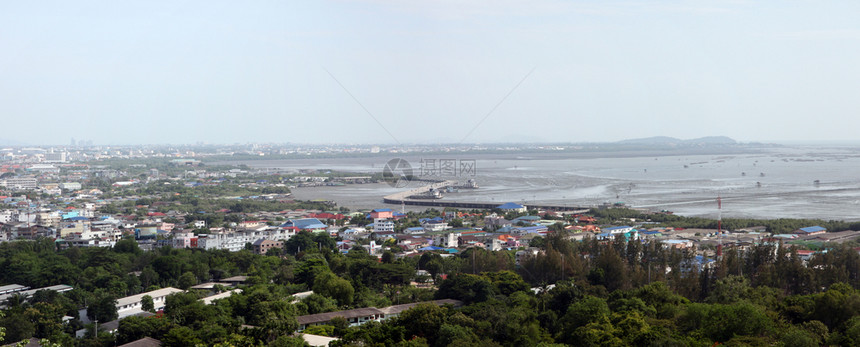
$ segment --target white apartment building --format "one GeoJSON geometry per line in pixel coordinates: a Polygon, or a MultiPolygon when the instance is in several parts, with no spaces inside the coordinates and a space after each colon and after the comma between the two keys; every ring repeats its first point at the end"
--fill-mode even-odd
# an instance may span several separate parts
{"type": "Polygon", "coordinates": [[[34,177],[11,177],[4,179],[0,180],[0,186],[4,186],[8,189],[17,190],[26,190],[35,189],[38,187],[37,183],[37,179],[34,177]]]}
{"type": "MultiPolygon", "coordinates": [[[[152,291],[117,299],[116,307],[118,315],[118,319],[120,319],[144,312],[143,311],[142,306],[142,298],[148,294],[153,300],[154,308],[156,311],[164,309],[166,302],[166,297],[172,294],[184,292],[183,290],[171,287],[168,287],[152,291]]],[[[79,315],[83,323],[88,324],[92,322],[86,317],[87,309],[85,308],[79,311],[79,315]]]]}
{"type": "Polygon", "coordinates": [[[120,319],[142,311],[142,298],[147,295],[153,298],[154,308],[157,311],[163,309],[166,304],[166,297],[172,294],[184,292],[183,290],[171,287],[167,287],[161,289],[117,299],[117,312],[120,319]]]}
{"type": "Polygon", "coordinates": [[[6,224],[18,221],[18,212],[14,210],[2,210],[4,211],[0,211],[0,223],[6,223],[6,224]]]}
{"type": "Polygon", "coordinates": [[[395,225],[394,221],[389,219],[378,218],[374,220],[373,231],[378,233],[381,232],[394,232],[394,225],[395,225]]]}
{"type": "Polygon", "coordinates": [[[60,183],[59,185],[60,189],[67,191],[73,191],[82,189],[82,187],[80,183],[76,182],[68,182],[64,183],[60,183]]]}
{"type": "MultiPolygon", "coordinates": [[[[255,231],[243,231],[228,233],[222,233],[200,234],[197,242],[198,248],[209,249],[225,249],[233,252],[243,250],[246,243],[252,243],[258,240],[263,239],[274,241],[288,240],[295,235],[294,231],[286,229],[271,229],[273,230],[255,231]]],[[[174,239],[174,243],[179,242],[174,239]]]]}
{"type": "Polygon", "coordinates": [[[434,232],[443,231],[448,229],[448,223],[441,221],[429,221],[424,223],[423,222],[422,227],[428,232],[434,232]]]}

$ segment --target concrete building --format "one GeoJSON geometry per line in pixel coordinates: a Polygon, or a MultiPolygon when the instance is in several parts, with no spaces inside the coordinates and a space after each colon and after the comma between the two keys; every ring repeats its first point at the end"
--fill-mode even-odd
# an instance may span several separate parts
{"type": "Polygon", "coordinates": [[[34,177],[8,177],[8,178],[0,180],[0,186],[3,186],[11,190],[29,190],[36,189],[38,186],[37,179],[34,177]]]}
{"type": "Polygon", "coordinates": [[[299,219],[291,219],[284,223],[279,226],[285,228],[294,228],[300,231],[319,232],[326,232],[328,226],[316,218],[303,218],[299,219]]]}
{"type": "Polygon", "coordinates": [[[0,211],[0,223],[10,223],[16,221],[18,221],[18,211],[14,210],[2,210],[4,211],[0,211]]]}
{"type": "Polygon", "coordinates": [[[435,220],[430,220],[423,223],[422,222],[422,226],[426,232],[436,232],[443,231],[448,229],[448,223],[443,221],[435,220]]]}
{"type": "Polygon", "coordinates": [[[76,182],[67,182],[63,183],[60,183],[58,187],[64,191],[74,191],[82,189],[82,187],[80,183],[76,182]]]}
{"type": "Polygon", "coordinates": [[[434,238],[434,245],[440,247],[450,248],[454,248],[459,247],[459,238],[463,235],[460,233],[447,233],[445,234],[439,235],[434,238]]]}
{"type": "Polygon", "coordinates": [[[389,209],[373,209],[370,214],[370,218],[374,219],[386,219],[393,218],[393,210],[389,209]]]}
{"type": "Polygon", "coordinates": [[[245,231],[229,233],[218,233],[202,234],[198,235],[197,244],[197,248],[210,249],[224,249],[235,252],[243,249],[247,243],[253,243],[262,239],[273,241],[286,241],[296,234],[294,229],[272,229],[261,231],[245,231]]]}
{"type": "Polygon", "coordinates": [[[276,241],[265,239],[259,239],[252,244],[254,248],[254,252],[257,254],[265,255],[270,249],[274,248],[278,248],[283,249],[284,243],[283,241],[276,241]]]}
{"type": "Polygon", "coordinates": [[[374,219],[373,228],[373,232],[379,233],[381,232],[385,233],[386,232],[394,232],[395,224],[393,220],[387,219],[378,218],[374,219]]]}

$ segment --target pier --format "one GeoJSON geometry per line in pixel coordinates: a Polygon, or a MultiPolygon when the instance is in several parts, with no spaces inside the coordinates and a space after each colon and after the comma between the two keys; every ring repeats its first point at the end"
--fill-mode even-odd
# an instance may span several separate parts
{"type": "MultiPolygon", "coordinates": [[[[449,180],[444,181],[435,182],[428,185],[405,191],[396,193],[383,197],[383,202],[387,204],[440,207],[447,207],[465,209],[491,209],[495,208],[503,203],[493,202],[473,202],[451,201],[443,201],[440,199],[420,199],[410,198],[411,196],[425,194],[431,189],[443,190],[448,187],[456,186],[459,181],[449,180]]],[[[529,209],[538,209],[556,211],[567,211],[583,213],[596,206],[582,206],[564,205],[542,204],[522,204],[529,209]]]]}

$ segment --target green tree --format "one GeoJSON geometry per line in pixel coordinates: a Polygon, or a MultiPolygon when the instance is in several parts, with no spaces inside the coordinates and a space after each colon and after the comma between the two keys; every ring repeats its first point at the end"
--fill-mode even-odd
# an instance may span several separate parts
{"type": "Polygon", "coordinates": [[[448,298],[460,300],[467,304],[486,301],[494,295],[495,286],[486,278],[478,275],[464,274],[451,275],[447,280],[442,282],[437,292],[436,297],[440,299],[448,298]]]}
{"type": "Polygon", "coordinates": [[[324,272],[316,277],[314,281],[313,290],[315,293],[335,299],[339,305],[346,306],[352,303],[355,291],[351,283],[344,279],[339,277],[331,272],[324,272]]]}
{"type": "Polygon", "coordinates": [[[267,345],[269,347],[310,347],[310,345],[302,339],[297,337],[285,336],[281,336],[276,339],[267,345]]]}
{"type": "Polygon", "coordinates": [[[337,310],[337,300],[321,295],[317,293],[313,293],[298,304],[300,306],[304,306],[305,310],[303,310],[309,314],[314,314],[328,312],[337,310]]]}
{"type": "Polygon", "coordinates": [[[90,303],[87,312],[87,316],[91,321],[108,322],[117,319],[118,316],[116,307],[117,301],[114,295],[105,291],[100,291],[95,294],[94,301],[90,303]]]}
{"type": "Polygon", "coordinates": [[[195,275],[193,273],[189,272],[184,272],[179,278],[177,284],[178,287],[182,289],[186,290],[192,286],[197,284],[197,279],[195,275]]]}
{"type": "Polygon", "coordinates": [[[163,336],[162,341],[165,346],[185,346],[192,347],[203,343],[196,335],[196,332],[190,328],[185,326],[180,326],[171,329],[163,336]]]}
{"type": "Polygon", "coordinates": [[[432,304],[420,304],[403,312],[398,318],[398,324],[403,326],[406,330],[407,336],[417,336],[426,338],[429,341],[435,341],[440,327],[445,323],[446,313],[446,309],[442,307],[432,304]]]}
{"type": "Polygon", "coordinates": [[[145,295],[141,298],[142,310],[149,312],[154,312],[154,305],[153,298],[149,295],[145,295]]]}
{"type": "Polygon", "coordinates": [[[120,320],[117,333],[117,343],[122,344],[134,341],[144,337],[150,337],[159,339],[170,330],[172,323],[166,319],[146,318],[138,316],[131,316],[120,320]]]}

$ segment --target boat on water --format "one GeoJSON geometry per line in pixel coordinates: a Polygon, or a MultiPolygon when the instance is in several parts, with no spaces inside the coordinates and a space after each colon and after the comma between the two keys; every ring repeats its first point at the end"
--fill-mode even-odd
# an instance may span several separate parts
{"type": "Polygon", "coordinates": [[[462,184],[453,187],[453,188],[460,189],[475,189],[479,188],[479,187],[477,183],[474,179],[468,179],[467,181],[462,184]]]}

